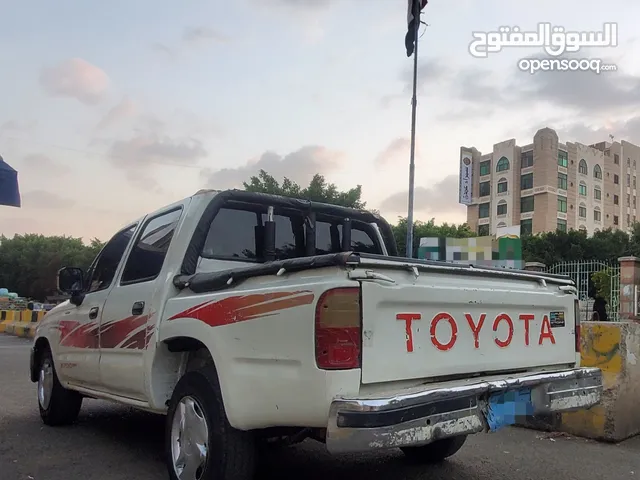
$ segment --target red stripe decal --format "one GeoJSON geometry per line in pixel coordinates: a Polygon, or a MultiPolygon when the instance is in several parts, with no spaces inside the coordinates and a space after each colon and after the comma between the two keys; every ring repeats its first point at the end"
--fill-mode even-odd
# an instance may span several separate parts
{"type": "Polygon", "coordinates": [[[210,326],[220,326],[250,320],[268,315],[286,309],[311,304],[315,295],[309,291],[297,291],[295,292],[280,292],[264,294],[255,294],[225,298],[214,302],[209,301],[188,309],[169,318],[171,320],[182,318],[193,318],[201,321],[210,326]]]}

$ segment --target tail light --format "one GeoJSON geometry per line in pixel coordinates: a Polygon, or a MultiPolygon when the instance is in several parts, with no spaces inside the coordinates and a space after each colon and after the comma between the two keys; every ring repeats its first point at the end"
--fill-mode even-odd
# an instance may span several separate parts
{"type": "Polygon", "coordinates": [[[575,299],[575,307],[574,311],[575,319],[575,352],[580,354],[581,348],[581,342],[580,313],[580,309],[579,300],[575,299]]]}
{"type": "Polygon", "coordinates": [[[360,291],[359,287],[348,287],[328,290],[321,295],[316,308],[315,325],[315,343],[316,361],[318,368],[328,370],[338,370],[359,368],[361,352],[361,324],[360,291]]]}

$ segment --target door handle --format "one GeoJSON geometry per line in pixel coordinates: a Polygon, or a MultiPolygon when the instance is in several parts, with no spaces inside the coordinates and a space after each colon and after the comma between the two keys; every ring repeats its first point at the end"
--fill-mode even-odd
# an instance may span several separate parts
{"type": "Polygon", "coordinates": [[[99,307],[92,307],[89,311],[89,317],[90,319],[94,319],[97,318],[99,310],[99,307]]]}
{"type": "Polygon", "coordinates": [[[131,311],[132,315],[142,315],[144,310],[145,305],[145,301],[138,301],[133,304],[132,309],[131,311]]]}

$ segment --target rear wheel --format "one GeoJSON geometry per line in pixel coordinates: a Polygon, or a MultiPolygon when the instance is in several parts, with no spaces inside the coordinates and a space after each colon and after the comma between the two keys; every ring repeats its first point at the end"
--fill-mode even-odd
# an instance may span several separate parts
{"type": "Polygon", "coordinates": [[[254,471],[256,450],[252,433],[234,429],[229,423],[225,412],[216,372],[214,367],[207,367],[202,370],[186,373],[176,386],[170,402],[167,418],[166,449],[166,457],[170,478],[174,480],[252,480],[254,471]]]}
{"type": "Polygon", "coordinates": [[[52,356],[50,349],[47,348],[42,354],[40,360],[37,387],[39,409],[41,418],[46,425],[53,426],[58,426],[71,424],[77,419],[82,403],[82,396],[77,392],[64,388],[60,383],[55,368],[52,356]]]}
{"type": "Polygon", "coordinates": [[[453,455],[459,451],[466,441],[467,436],[463,435],[439,440],[423,446],[413,447],[402,447],[401,449],[407,458],[413,462],[425,464],[429,464],[438,463],[453,455]]]}

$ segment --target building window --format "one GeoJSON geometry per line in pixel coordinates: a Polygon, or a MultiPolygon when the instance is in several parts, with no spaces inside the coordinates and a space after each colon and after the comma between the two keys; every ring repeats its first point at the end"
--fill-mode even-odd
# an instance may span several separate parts
{"type": "Polygon", "coordinates": [[[496,171],[499,172],[505,171],[509,170],[510,165],[509,164],[509,160],[505,157],[501,157],[497,164],[496,171]]]}
{"type": "Polygon", "coordinates": [[[498,216],[507,214],[507,204],[505,201],[501,201],[497,206],[497,214],[498,216]]]}
{"type": "Polygon", "coordinates": [[[633,177],[633,188],[636,188],[637,186],[637,180],[635,174],[633,177]]]}
{"type": "Polygon", "coordinates": [[[558,174],[558,180],[557,187],[558,189],[567,190],[567,174],[559,173],[558,174]]]}
{"type": "Polygon", "coordinates": [[[557,211],[562,213],[566,213],[567,211],[567,198],[565,197],[558,196],[557,201],[557,211]]]}
{"type": "Polygon", "coordinates": [[[583,225],[582,224],[579,228],[579,231],[582,233],[586,234],[587,232],[587,228],[583,225]]]}
{"type": "Polygon", "coordinates": [[[630,225],[631,224],[630,215],[631,214],[627,214],[627,225],[630,225]]]}
{"type": "Polygon", "coordinates": [[[490,215],[490,203],[483,203],[479,205],[479,218],[488,218],[490,215]]]}
{"type": "Polygon", "coordinates": [[[594,178],[598,179],[602,179],[602,170],[600,166],[596,164],[594,168],[594,178]]]}
{"type": "Polygon", "coordinates": [[[568,153],[560,150],[558,152],[558,165],[566,168],[568,165],[568,153]]]}
{"type": "Polygon", "coordinates": [[[529,174],[522,175],[521,178],[521,190],[527,190],[533,188],[533,173],[527,173],[529,174]]]}
{"type": "Polygon", "coordinates": [[[479,171],[480,176],[482,176],[489,175],[491,170],[491,162],[492,161],[488,160],[486,161],[480,162],[479,167],[480,173],[479,171]]]}
{"type": "Polygon", "coordinates": [[[629,187],[631,186],[631,178],[629,174],[627,174],[626,177],[626,186],[629,187]]]}
{"type": "Polygon", "coordinates": [[[614,184],[619,184],[619,176],[616,174],[614,174],[614,184]]]}
{"type": "Polygon", "coordinates": [[[627,162],[627,166],[630,167],[631,165],[631,161],[630,157],[628,157],[627,162]]]}
{"type": "Polygon", "coordinates": [[[508,184],[507,180],[503,178],[504,179],[500,179],[497,185],[497,193],[507,193],[508,189],[508,184]]]}
{"type": "Polygon", "coordinates": [[[614,154],[614,164],[619,164],[619,156],[618,154],[614,154]]]}
{"type": "Polygon", "coordinates": [[[580,205],[579,208],[579,217],[584,218],[586,218],[587,214],[587,210],[586,206],[580,205]]]}
{"type": "Polygon", "coordinates": [[[614,205],[618,205],[619,203],[619,199],[618,195],[614,195],[614,197],[613,202],[614,200],[614,205]]]}
{"type": "Polygon", "coordinates": [[[598,200],[601,200],[602,196],[602,193],[600,189],[596,188],[594,190],[594,198],[598,200]]]}
{"type": "Polygon", "coordinates": [[[633,207],[635,208],[637,204],[637,198],[634,194],[633,199],[633,207]]]}
{"type": "Polygon", "coordinates": [[[521,213],[533,212],[534,208],[534,197],[535,196],[531,195],[530,196],[522,197],[521,200],[521,207],[520,209],[521,213]]]}
{"type": "Polygon", "coordinates": [[[627,204],[628,208],[630,205],[630,196],[628,193],[626,197],[627,204]]]}
{"type": "Polygon", "coordinates": [[[479,225],[478,228],[478,236],[489,236],[490,234],[490,227],[487,223],[486,225],[479,225]]]}
{"type": "Polygon", "coordinates": [[[594,211],[594,221],[601,221],[601,211],[597,209],[595,210],[594,211]]]}
{"type": "Polygon", "coordinates": [[[619,218],[618,216],[614,216],[613,219],[613,224],[617,226],[619,223],[619,218]]]}
{"type": "Polygon", "coordinates": [[[533,151],[529,151],[527,152],[523,152],[521,155],[521,168],[525,168],[532,167],[534,163],[533,151]]]}
{"type": "Polygon", "coordinates": [[[531,219],[527,219],[525,220],[521,220],[520,223],[520,235],[523,236],[530,235],[532,234],[533,226],[533,220],[531,219]]]}
{"type": "Polygon", "coordinates": [[[588,175],[588,167],[586,161],[583,159],[581,159],[579,163],[579,173],[584,175],[588,175]]]}
{"type": "Polygon", "coordinates": [[[479,185],[479,196],[482,197],[489,196],[491,192],[490,183],[489,181],[485,182],[481,182],[479,185]]]}
{"type": "Polygon", "coordinates": [[[583,181],[579,186],[579,194],[582,196],[587,196],[587,186],[583,181]]]}
{"type": "Polygon", "coordinates": [[[567,221],[565,220],[558,219],[557,222],[557,230],[563,232],[567,233],[567,221]]]}

